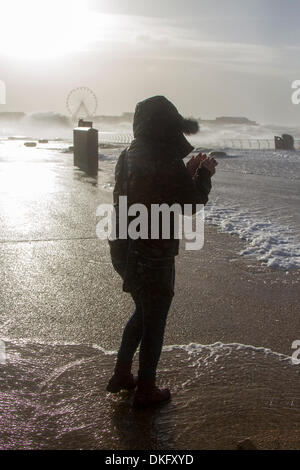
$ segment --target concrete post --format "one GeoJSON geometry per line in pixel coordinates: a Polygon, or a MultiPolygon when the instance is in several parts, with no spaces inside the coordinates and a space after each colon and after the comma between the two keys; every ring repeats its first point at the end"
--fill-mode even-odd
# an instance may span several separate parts
{"type": "Polygon", "coordinates": [[[75,128],[73,131],[74,153],[74,165],[83,171],[90,175],[97,175],[98,171],[98,130],[93,128],[90,122],[86,123],[83,121],[79,121],[80,127],[75,128]]]}

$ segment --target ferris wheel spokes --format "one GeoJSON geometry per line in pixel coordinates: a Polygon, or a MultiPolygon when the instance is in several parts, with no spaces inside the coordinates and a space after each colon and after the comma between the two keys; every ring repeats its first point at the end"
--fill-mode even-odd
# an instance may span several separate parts
{"type": "Polygon", "coordinates": [[[66,105],[69,112],[71,116],[72,121],[75,122],[81,119],[90,118],[95,115],[98,105],[96,96],[93,91],[86,87],[79,87],[72,90],[69,94],[66,101],[66,105]]]}

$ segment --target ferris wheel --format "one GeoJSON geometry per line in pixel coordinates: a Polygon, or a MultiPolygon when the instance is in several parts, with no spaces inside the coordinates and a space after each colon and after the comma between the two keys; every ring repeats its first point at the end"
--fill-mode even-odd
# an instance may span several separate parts
{"type": "Polygon", "coordinates": [[[79,87],[70,91],[67,97],[66,106],[74,122],[80,119],[90,118],[95,115],[97,108],[98,104],[96,96],[92,90],[86,87],[79,87]]]}

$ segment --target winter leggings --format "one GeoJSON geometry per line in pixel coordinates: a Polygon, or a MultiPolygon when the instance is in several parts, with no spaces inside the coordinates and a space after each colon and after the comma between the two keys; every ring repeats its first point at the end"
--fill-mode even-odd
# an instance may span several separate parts
{"type": "MultiPolygon", "coordinates": [[[[156,375],[156,370],[162,348],[165,328],[167,317],[174,293],[175,267],[175,261],[173,256],[172,258],[158,259],[143,258],[138,261],[136,266],[137,276],[134,287],[130,292],[135,304],[135,308],[133,313],[126,325],[123,332],[122,339],[117,358],[119,362],[131,362],[139,344],[139,370],[138,375],[140,379],[149,380],[154,380],[156,375]]],[[[114,268],[124,280],[124,274],[126,267],[115,259],[112,260],[114,268]]]]}

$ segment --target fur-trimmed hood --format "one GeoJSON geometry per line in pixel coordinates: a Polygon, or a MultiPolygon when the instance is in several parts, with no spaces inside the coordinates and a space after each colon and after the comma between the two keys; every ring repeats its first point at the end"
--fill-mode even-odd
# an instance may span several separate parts
{"type": "Polygon", "coordinates": [[[183,134],[190,135],[199,132],[199,126],[197,121],[191,119],[187,119],[181,116],[176,107],[166,98],[158,95],[139,102],[136,107],[134,116],[133,127],[134,138],[142,138],[159,144],[170,145],[177,148],[178,157],[183,158],[189,154],[194,148],[187,140],[183,134]]]}

